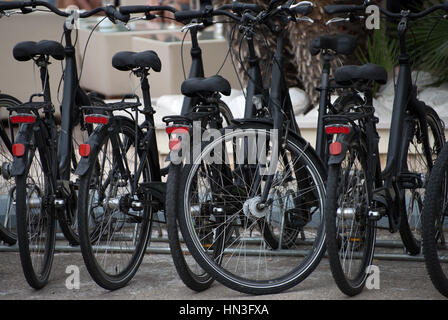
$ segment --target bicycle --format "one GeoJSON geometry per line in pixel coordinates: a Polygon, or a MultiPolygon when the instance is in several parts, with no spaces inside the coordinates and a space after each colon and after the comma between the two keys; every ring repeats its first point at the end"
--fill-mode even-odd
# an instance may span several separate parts
{"type": "MultiPolygon", "coordinates": [[[[14,134],[15,126],[8,120],[6,127],[3,121],[0,121],[0,171],[1,175],[0,190],[0,202],[6,202],[5,206],[2,205],[2,209],[5,209],[0,221],[0,241],[4,241],[7,245],[14,245],[17,241],[16,223],[14,219],[15,215],[13,204],[15,195],[15,189],[8,171],[8,165],[12,159],[12,143],[14,140],[14,134]]],[[[6,108],[16,106],[22,103],[14,97],[7,94],[0,94],[0,108],[6,108]]]]}
{"type": "MultiPolygon", "coordinates": [[[[201,270],[197,270],[190,259],[186,259],[179,239],[176,218],[170,214],[170,207],[176,204],[165,201],[166,193],[174,192],[169,185],[173,174],[171,166],[161,169],[157,158],[158,152],[153,114],[154,110],[151,105],[148,77],[149,70],[160,71],[161,65],[156,53],[147,51],[138,53],[130,52],[120,52],[115,55],[112,63],[115,68],[125,71],[130,71],[140,79],[143,101],[143,110],[139,110],[140,102],[128,103],[124,100],[120,103],[97,108],[88,107],[92,112],[103,111],[107,116],[95,116],[99,124],[82,148],[90,150],[82,159],[76,172],[80,177],[79,216],[79,225],[81,237],[81,247],[86,265],[93,279],[102,287],[111,290],[122,287],[128,283],[136,273],[148,244],[155,212],[165,210],[166,221],[171,253],[176,269],[183,282],[190,288],[196,291],[202,291],[209,287],[213,279],[201,270]],[[130,109],[136,112],[129,118],[114,115],[114,111],[130,109]],[[92,243],[87,239],[93,225],[97,229],[100,225],[97,240],[92,243]],[[129,245],[115,242],[117,238],[126,238],[133,242],[129,245]],[[143,113],[145,120],[142,125],[138,125],[138,113],[143,113]],[[171,176],[166,183],[162,182],[161,177],[169,171],[171,176]],[[115,261],[126,255],[131,256],[121,264],[115,261]],[[110,252],[103,244],[116,248],[110,252]],[[132,234],[131,229],[138,230],[138,234],[132,234]],[[106,234],[101,226],[108,226],[106,234]]],[[[180,115],[165,117],[163,121],[184,124],[196,120],[203,121],[204,126],[213,127],[220,126],[223,121],[230,123],[232,115],[226,104],[220,98],[219,92],[230,95],[230,86],[226,80],[218,75],[203,79],[204,73],[201,52],[197,36],[198,31],[207,26],[194,23],[183,27],[191,31],[192,43],[191,55],[193,61],[188,79],[182,84],[182,92],[186,95],[180,115]],[[207,82],[212,94],[205,98],[195,95],[191,87],[191,82],[207,82]],[[224,85],[225,89],[215,88],[224,85]]],[[[167,6],[121,6],[120,12],[126,15],[144,12],[144,17],[139,19],[150,20],[158,17],[150,12],[163,10],[177,13],[174,8],[167,6]]]]}
{"type": "MultiPolygon", "coordinates": [[[[65,47],[56,41],[26,42],[17,45],[16,58],[25,61],[33,59],[40,66],[43,94],[33,95],[28,103],[10,108],[10,112],[17,112],[9,118],[21,125],[12,148],[14,159],[9,170],[16,182],[16,209],[19,249],[23,272],[29,285],[36,289],[44,287],[48,281],[52,265],[55,246],[56,218],[66,238],[71,245],[77,245],[79,241],[76,225],[76,190],[78,186],[77,181],[71,181],[72,171],[77,165],[77,159],[73,149],[75,137],[73,130],[78,124],[82,132],[88,132],[92,126],[84,124],[80,116],[80,105],[103,104],[95,95],[88,95],[79,87],[74,49],[71,39],[71,28],[64,22],[65,47]],[[50,56],[59,60],[65,59],[63,98],[61,106],[61,129],[58,131],[54,115],[54,107],[50,98],[47,68],[50,56]],[[44,97],[42,102],[32,101],[37,97],[44,97]],[[43,111],[43,116],[38,112],[43,111]]],[[[44,7],[61,16],[70,17],[71,13],[63,12],[43,1],[0,2],[0,12],[9,15],[5,10],[19,9],[18,13],[26,14],[38,10],[37,7],[44,7]]],[[[80,17],[87,17],[102,11],[112,20],[123,18],[113,7],[100,8],[80,14],[80,17]]],[[[72,16],[68,21],[73,25],[74,21],[72,16]]]]}
{"type": "MultiPolygon", "coordinates": [[[[420,250],[419,234],[421,229],[420,220],[424,190],[428,182],[428,174],[432,170],[434,158],[439,154],[445,142],[443,125],[436,112],[417,98],[417,88],[412,84],[410,58],[407,52],[405,37],[409,21],[419,19],[439,9],[448,10],[448,4],[434,6],[420,13],[410,13],[406,11],[396,14],[379,7],[380,12],[394,21],[399,20],[397,28],[400,46],[399,59],[399,71],[395,92],[386,167],[381,171],[379,148],[379,136],[376,129],[378,121],[374,114],[373,98],[372,93],[374,83],[385,84],[387,80],[387,72],[381,67],[370,64],[359,66],[342,66],[335,73],[335,80],[337,84],[348,89],[358,102],[347,107],[344,113],[325,116],[326,132],[330,138],[327,186],[327,196],[325,202],[325,220],[327,236],[327,252],[333,277],[341,291],[347,295],[354,296],[363,290],[374,253],[377,223],[382,217],[387,217],[391,234],[398,231],[409,254],[418,254],[420,250]]],[[[352,15],[365,13],[365,8],[370,4],[367,0],[363,5],[331,5],[324,8],[327,14],[348,13],[350,22],[352,15]]]]}
{"type": "MultiPolygon", "coordinates": [[[[292,5],[292,1],[271,1],[267,8],[257,11],[253,8],[243,13],[241,18],[231,17],[241,25],[240,29],[252,37],[258,25],[266,25],[277,37],[277,46],[273,61],[270,93],[266,101],[245,101],[264,111],[264,117],[233,120],[233,125],[221,130],[220,134],[213,135],[211,142],[204,141],[199,151],[183,169],[179,193],[176,198],[179,203],[179,221],[184,238],[191,253],[198,263],[219,282],[237,291],[252,294],[263,294],[280,292],[297,284],[307,277],[318,264],[324,252],[325,236],[322,217],[323,201],[325,194],[325,169],[319,157],[310,145],[300,135],[282,72],[283,36],[286,24],[291,21],[309,20],[295,16],[309,14],[313,8],[309,2],[292,5]]],[[[212,15],[213,11],[207,12],[192,12],[191,16],[212,15]]]]}

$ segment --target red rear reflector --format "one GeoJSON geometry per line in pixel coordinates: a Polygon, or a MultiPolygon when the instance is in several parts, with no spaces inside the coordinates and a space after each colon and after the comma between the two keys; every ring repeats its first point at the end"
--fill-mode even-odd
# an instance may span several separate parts
{"type": "Polygon", "coordinates": [[[85,122],[88,123],[103,124],[107,124],[108,122],[108,117],[104,116],[90,115],[86,116],[85,117],[85,122]]]}
{"type": "Polygon", "coordinates": [[[166,130],[167,134],[172,135],[170,134],[175,133],[182,134],[190,132],[188,127],[174,126],[170,126],[172,127],[167,127],[166,130]]]}
{"type": "Polygon", "coordinates": [[[349,134],[350,132],[350,127],[348,126],[327,126],[325,129],[326,134],[349,134]]]}
{"type": "Polygon", "coordinates": [[[15,116],[11,116],[10,119],[11,123],[15,124],[20,123],[34,123],[36,118],[32,115],[13,115],[15,116]]]}
{"type": "Polygon", "coordinates": [[[12,146],[12,151],[14,156],[19,157],[23,156],[25,153],[25,148],[24,144],[17,143],[12,146]]]}
{"type": "Polygon", "coordinates": [[[171,138],[169,142],[169,149],[172,151],[176,151],[180,150],[181,146],[181,139],[179,138],[171,138]]]}
{"type": "Polygon", "coordinates": [[[329,147],[329,151],[331,155],[337,155],[341,154],[342,150],[342,146],[340,142],[332,142],[329,147]]]}
{"type": "Polygon", "coordinates": [[[88,157],[90,153],[91,149],[90,145],[88,144],[80,144],[79,147],[79,152],[80,156],[84,157],[88,157]]]}

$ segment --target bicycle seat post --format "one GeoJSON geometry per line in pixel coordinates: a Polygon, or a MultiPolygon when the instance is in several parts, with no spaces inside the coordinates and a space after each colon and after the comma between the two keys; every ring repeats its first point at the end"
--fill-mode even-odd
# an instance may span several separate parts
{"type": "Polygon", "coordinates": [[[51,102],[51,95],[50,91],[49,80],[48,65],[50,64],[49,60],[49,56],[44,55],[40,55],[37,59],[34,60],[35,64],[39,67],[41,83],[42,85],[42,92],[44,97],[44,101],[49,102],[51,102]]]}

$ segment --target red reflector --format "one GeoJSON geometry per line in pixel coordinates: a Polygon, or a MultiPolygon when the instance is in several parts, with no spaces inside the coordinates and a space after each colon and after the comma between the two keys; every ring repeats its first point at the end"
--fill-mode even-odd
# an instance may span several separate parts
{"type": "Polygon", "coordinates": [[[80,144],[79,147],[79,152],[80,156],[84,157],[88,157],[90,153],[91,149],[90,145],[88,144],[80,144]]]}
{"type": "Polygon", "coordinates": [[[172,126],[171,127],[167,127],[166,130],[167,134],[177,133],[180,134],[188,133],[189,132],[189,128],[188,127],[172,126]]]}
{"type": "Polygon", "coordinates": [[[181,146],[181,139],[179,138],[171,138],[169,142],[169,149],[172,151],[176,151],[180,150],[181,146]]]}
{"type": "Polygon", "coordinates": [[[350,127],[346,126],[327,126],[325,129],[326,134],[349,134],[350,132],[350,127]]]}
{"type": "Polygon", "coordinates": [[[88,123],[103,124],[107,124],[108,122],[108,117],[104,116],[91,116],[87,115],[89,116],[85,116],[85,122],[88,123]]]}
{"type": "Polygon", "coordinates": [[[17,143],[12,146],[12,151],[14,156],[19,157],[23,156],[25,153],[25,148],[24,144],[17,143]]]}
{"type": "Polygon", "coordinates": [[[337,155],[341,154],[342,150],[342,146],[340,142],[332,142],[329,147],[329,151],[331,155],[337,155]]]}
{"type": "Polygon", "coordinates": [[[13,115],[15,116],[11,116],[10,119],[11,123],[15,124],[20,123],[34,123],[35,121],[35,116],[31,115],[13,115]]]}

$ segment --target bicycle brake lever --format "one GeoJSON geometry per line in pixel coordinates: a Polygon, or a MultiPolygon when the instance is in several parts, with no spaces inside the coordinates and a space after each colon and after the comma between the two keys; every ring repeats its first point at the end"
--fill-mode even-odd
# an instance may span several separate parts
{"type": "Polygon", "coordinates": [[[308,17],[300,17],[295,19],[297,19],[297,21],[303,21],[308,22],[312,24],[314,24],[314,20],[308,17]]]}
{"type": "Polygon", "coordinates": [[[202,27],[205,25],[202,22],[200,23],[190,23],[186,25],[181,28],[181,32],[185,32],[184,31],[194,27],[202,27]]]}
{"type": "Polygon", "coordinates": [[[344,22],[349,22],[350,20],[350,18],[346,18],[336,17],[334,18],[333,18],[329,20],[325,23],[327,26],[333,23],[344,22]]]}

